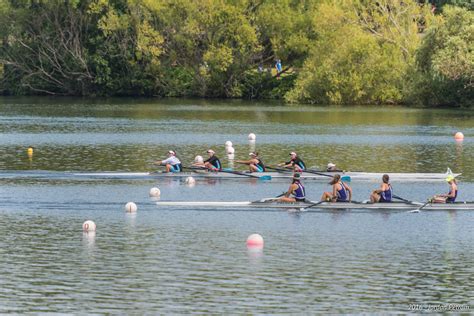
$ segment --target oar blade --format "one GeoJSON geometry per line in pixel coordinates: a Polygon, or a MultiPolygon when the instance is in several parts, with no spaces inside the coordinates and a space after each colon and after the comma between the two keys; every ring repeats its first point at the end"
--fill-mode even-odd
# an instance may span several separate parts
{"type": "Polygon", "coordinates": [[[351,181],[351,177],[346,175],[347,176],[342,176],[341,179],[343,182],[347,182],[350,183],[351,181]]]}
{"type": "Polygon", "coordinates": [[[272,180],[272,177],[270,175],[266,175],[265,176],[261,176],[260,175],[259,180],[272,180]]]}

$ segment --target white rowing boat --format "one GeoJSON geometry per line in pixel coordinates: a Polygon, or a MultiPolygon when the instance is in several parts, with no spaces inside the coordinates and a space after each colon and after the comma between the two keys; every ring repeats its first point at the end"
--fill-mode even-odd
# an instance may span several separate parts
{"type": "Polygon", "coordinates": [[[438,203],[431,203],[409,202],[374,203],[366,202],[321,202],[317,201],[297,202],[292,203],[284,202],[280,202],[275,199],[265,199],[257,201],[243,201],[239,202],[217,201],[159,201],[155,203],[160,207],[200,208],[213,209],[217,208],[240,209],[293,209],[344,209],[367,210],[385,210],[389,211],[400,210],[413,210],[423,207],[422,210],[474,210],[474,202],[438,203]]]}
{"type": "MultiPolygon", "coordinates": [[[[228,171],[224,172],[196,171],[191,172],[168,173],[160,172],[152,172],[148,173],[132,172],[128,173],[124,172],[79,173],[74,173],[75,176],[100,177],[120,178],[131,177],[144,177],[167,178],[185,178],[189,177],[211,179],[229,179],[233,180],[240,179],[256,179],[260,178],[263,180],[287,180],[292,178],[293,174],[290,172],[267,172],[255,173],[237,172],[233,173],[228,171]]],[[[444,181],[447,176],[450,175],[457,177],[461,175],[460,173],[388,173],[391,181],[444,181]]],[[[358,172],[344,172],[339,175],[349,177],[353,180],[372,181],[381,181],[382,177],[384,173],[358,172]]],[[[310,180],[325,181],[333,176],[336,172],[320,172],[314,173],[306,172],[302,172],[300,177],[304,180],[310,180]]]]}
{"type": "MultiPolygon", "coordinates": [[[[0,172],[0,179],[11,178],[66,178],[70,179],[74,178],[85,179],[135,179],[150,178],[183,179],[191,176],[198,179],[218,179],[229,180],[250,179],[273,180],[283,180],[287,181],[292,178],[292,172],[271,172],[255,173],[235,172],[231,171],[219,172],[199,171],[175,173],[149,172],[70,172],[48,171],[37,170],[31,171],[6,170],[0,172]]],[[[427,182],[444,181],[448,175],[458,177],[461,173],[388,173],[391,181],[402,181],[406,182],[421,181],[427,182]]],[[[381,181],[383,173],[357,172],[346,172],[341,174],[343,180],[350,178],[350,180],[377,181],[381,181]]],[[[307,180],[326,181],[336,173],[322,172],[315,173],[303,172],[301,175],[303,180],[307,180]]]]}

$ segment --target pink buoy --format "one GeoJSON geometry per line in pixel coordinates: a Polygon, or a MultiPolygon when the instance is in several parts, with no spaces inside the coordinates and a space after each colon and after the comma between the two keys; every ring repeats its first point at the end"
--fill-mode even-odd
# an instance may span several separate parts
{"type": "Polygon", "coordinates": [[[258,234],[252,234],[247,238],[247,242],[246,243],[248,248],[254,248],[262,249],[264,245],[264,241],[262,236],[258,234]]]}
{"type": "Polygon", "coordinates": [[[96,230],[96,225],[93,221],[89,220],[88,220],[84,222],[82,226],[83,227],[83,231],[87,232],[91,231],[91,232],[96,230]]]}
{"type": "Polygon", "coordinates": [[[454,140],[462,141],[464,138],[464,136],[462,132],[457,132],[454,137],[456,139],[454,140]]]}

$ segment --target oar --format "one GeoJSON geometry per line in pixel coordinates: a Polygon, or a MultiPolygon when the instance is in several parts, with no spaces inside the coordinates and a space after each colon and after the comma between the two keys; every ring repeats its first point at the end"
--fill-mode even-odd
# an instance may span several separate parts
{"type": "Polygon", "coordinates": [[[262,180],[271,180],[272,178],[270,175],[258,176],[245,173],[236,171],[220,170],[218,172],[228,173],[238,175],[245,176],[253,178],[256,178],[262,180]]]}
{"type": "Polygon", "coordinates": [[[313,203],[305,207],[300,208],[301,211],[306,210],[313,207],[318,205],[324,202],[328,202],[324,200],[322,201],[318,201],[320,202],[313,203]]]}
{"type": "Polygon", "coordinates": [[[432,203],[431,199],[428,199],[428,201],[420,207],[414,210],[408,211],[410,213],[415,213],[419,212],[426,206],[431,203],[432,203]]]}
{"type": "MultiPolygon", "coordinates": [[[[319,175],[332,178],[333,176],[334,175],[330,175],[320,172],[306,169],[301,172],[306,173],[315,174],[319,175]]],[[[276,171],[285,172],[292,172],[292,169],[277,168],[273,167],[266,166],[267,169],[276,170],[276,171]]],[[[346,175],[341,177],[341,180],[345,182],[351,182],[351,177],[346,175]]]]}
{"type": "Polygon", "coordinates": [[[275,171],[284,172],[293,172],[293,170],[292,169],[278,168],[275,167],[265,166],[266,169],[275,170],[275,171]]]}
{"type": "MultiPolygon", "coordinates": [[[[262,180],[271,180],[272,178],[270,175],[258,176],[240,172],[236,171],[224,170],[219,170],[215,172],[217,172],[228,173],[243,176],[254,178],[262,180]]],[[[194,167],[182,167],[184,168],[194,170],[210,170],[209,168],[196,166],[194,167]]]]}
{"type": "Polygon", "coordinates": [[[418,202],[411,201],[403,198],[396,195],[392,195],[393,198],[400,200],[408,204],[415,204],[415,206],[418,202]]]}
{"type": "MultiPolygon", "coordinates": [[[[323,176],[330,177],[332,178],[334,176],[318,171],[311,170],[306,169],[306,170],[302,171],[308,173],[315,174],[323,176]]],[[[351,177],[346,175],[342,176],[341,175],[341,180],[345,182],[351,182],[351,177]]]]}

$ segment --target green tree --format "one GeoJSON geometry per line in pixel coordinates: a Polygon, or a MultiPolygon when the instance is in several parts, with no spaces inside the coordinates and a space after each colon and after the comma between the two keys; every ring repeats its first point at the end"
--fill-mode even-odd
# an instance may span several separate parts
{"type": "Polygon", "coordinates": [[[445,6],[441,20],[437,24],[430,28],[417,55],[418,82],[414,87],[414,94],[417,102],[429,105],[439,105],[468,106],[473,104],[474,94],[474,12],[462,8],[445,6]]]}
{"type": "Polygon", "coordinates": [[[397,1],[385,0],[376,2],[370,1],[345,1],[341,2],[331,1],[320,5],[313,19],[314,28],[318,33],[318,37],[313,46],[293,89],[286,97],[288,101],[295,102],[301,101],[314,103],[341,104],[400,103],[403,99],[407,70],[414,65],[414,55],[420,41],[419,34],[430,20],[430,13],[428,7],[418,5],[415,1],[397,1]]]}

